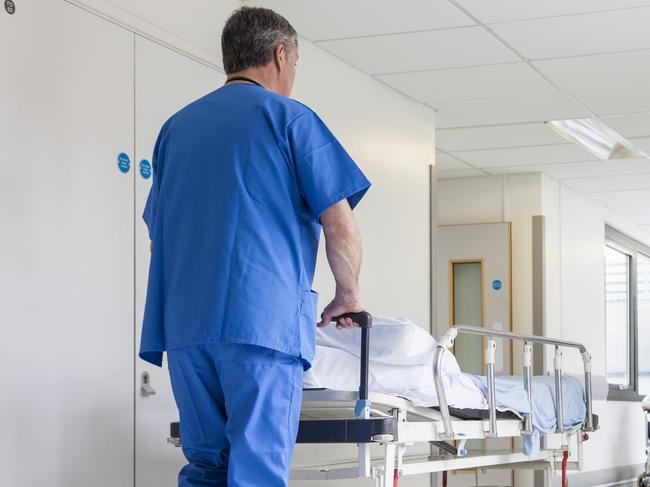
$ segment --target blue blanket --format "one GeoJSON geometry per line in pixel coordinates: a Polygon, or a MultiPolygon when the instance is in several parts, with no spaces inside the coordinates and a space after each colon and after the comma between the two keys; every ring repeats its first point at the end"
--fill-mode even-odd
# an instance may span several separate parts
{"type": "MultiPolygon", "coordinates": [[[[555,382],[553,376],[533,377],[532,390],[533,436],[524,438],[524,453],[529,456],[537,454],[540,448],[540,439],[542,434],[556,431],[557,420],[555,410],[555,382]]],[[[501,376],[495,378],[496,392],[496,403],[498,411],[512,411],[522,418],[531,412],[521,376],[514,377],[508,376],[501,376]]],[[[586,409],[583,386],[577,378],[564,375],[563,380],[563,394],[564,428],[568,430],[577,428],[585,421],[586,409]]],[[[487,379],[483,376],[468,375],[487,398],[487,379]]]]}

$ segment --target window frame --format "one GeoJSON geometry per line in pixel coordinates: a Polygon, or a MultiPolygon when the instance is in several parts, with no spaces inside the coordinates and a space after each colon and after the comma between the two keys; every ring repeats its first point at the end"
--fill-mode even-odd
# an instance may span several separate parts
{"type": "MultiPolygon", "coordinates": [[[[628,344],[629,354],[628,358],[629,364],[629,387],[621,390],[620,385],[608,383],[608,400],[619,401],[639,401],[643,398],[639,394],[638,338],[638,302],[637,277],[638,253],[650,259],[650,247],[645,245],[610,226],[605,225],[605,246],[626,254],[629,258],[629,271],[628,278],[629,300],[628,308],[629,317],[628,344]]],[[[606,316],[605,325],[607,330],[606,316]]],[[[606,279],[606,269],[604,275],[606,279]]]]}

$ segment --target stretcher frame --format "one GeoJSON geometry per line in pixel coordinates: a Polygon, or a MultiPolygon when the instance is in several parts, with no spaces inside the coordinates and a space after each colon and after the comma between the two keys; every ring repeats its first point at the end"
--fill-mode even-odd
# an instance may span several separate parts
{"type": "Polygon", "coordinates": [[[434,383],[439,401],[439,410],[414,406],[406,399],[382,394],[368,393],[369,333],[372,323],[368,314],[368,320],[362,324],[360,392],[324,390],[303,390],[303,402],[297,443],[357,444],[358,458],[346,463],[315,464],[291,469],[290,480],[338,480],[364,477],[374,479],[377,487],[396,487],[399,477],[442,472],[445,480],[447,471],[480,468],[545,470],[549,483],[558,470],[581,470],[583,465],[583,443],[588,437],[587,432],[598,430],[598,419],[592,410],[591,356],[581,343],[463,325],[452,326],[440,340],[435,352],[433,364],[434,383]],[[526,456],[520,451],[491,452],[482,454],[468,454],[464,445],[470,439],[519,438],[532,435],[532,413],[521,419],[500,419],[496,409],[495,384],[496,337],[523,342],[524,385],[532,411],[531,383],[532,379],[532,343],[555,346],[554,368],[555,372],[557,430],[544,435],[538,455],[526,456]],[[487,419],[465,420],[456,417],[447,404],[442,378],[442,358],[445,351],[451,349],[458,333],[481,335],[487,337],[485,358],[488,390],[488,415],[487,419]],[[577,348],[582,357],[585,374],[586,419],[580,427],[565,431],[563,427],[562,364],[562,348],[577,348]],[[423,455],[407,455],[408,449],[417,443],[429,443],[437,448],[438,454],[423,455]]]}
{"type": "MultiPolygon", "coordinates": [[[[587,432],[598,430],[598,418],[592,410],[591,356],[581,343],[464,325],[453,326],[444,334],[436,348],[433,361],[434,383],[439,402],[439,410],[415,406],[404,398],[368,392],[369,334],[373,319],[368,313],[356,314],[354,320],[361,326],[361,372],[359,392],[319,389],[303,391],[303,397],[297,443],[340,444],[357,444],[357,458],[345,462],[307,465],[291,469],[290,480],[334,480],[364,478],[374,479],[377,487],[397,487],[398,478],[406,476],[442,472],[445,487],[447,471],[466,469],[521,469],[542,470],[546,472],[548,485],[552,485],[554,475],[559,471],[583,469],[583,443],[588,437],[587,432]],[[555,346],[554,368],[555,372],[557,430],[544,435],[539,453],[533,456],[526,456],[520,451],[507,451],[478,454],[466,452],[465,445],[468,440],[496,438],[522,438],[532,434],[532,416],[528,415],[522,419],[500,419],[496,410],[495,375],[496,337],[523,342],[523,385],[528,394],[529,407],[532,412],[532,343],[555,346]],[[488,392],[488,414],[486,419],[470,420],[458,418],[458,412],[448,407],[442,379],[442,359],[444,352],[452,348],[458,333],[481,335],[487,337],[485,358],[488,392]],[[563,424],[562,371],[562,348],[576,348],[582,356],[585,376],[586,419],[580,427],[565,431],[563,424]],[[439,453],[427,455],[407,455],[407,450],[416,444],[431,444],[439,453]]],[[[180,423],[171,423],[170,445],[180,446],[180,423]]]]}

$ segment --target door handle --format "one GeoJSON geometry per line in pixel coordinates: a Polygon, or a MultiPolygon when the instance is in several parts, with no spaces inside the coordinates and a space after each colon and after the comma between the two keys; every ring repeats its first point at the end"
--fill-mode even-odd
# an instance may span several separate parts
{"type": "Polygon", "coordinates": [[[148,372],[144,371],[141,375],[141,388],[140,386],[141,395],[144,397],[156,394],[156,392],[153,388],[150,383],[150,377],[148,372]]]}

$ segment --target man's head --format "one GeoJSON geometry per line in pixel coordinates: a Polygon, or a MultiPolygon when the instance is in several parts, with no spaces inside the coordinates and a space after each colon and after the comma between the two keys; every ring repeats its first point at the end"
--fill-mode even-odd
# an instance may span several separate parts
{"type": "Polygon", "coordinates": [[[223,30],[221,39],[224,69],[229,78],[236,75],[248,76],[260,82],[268,89],[284,96],[289,96],[292,88],[295,75],[295,67],[298,57],[297,32],[285,18],[271,10],[262,8],[242,7],[234,12],[227,21],[223,30]]]}

